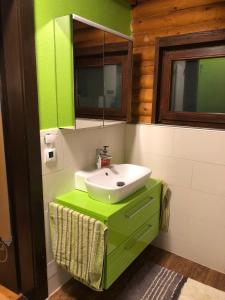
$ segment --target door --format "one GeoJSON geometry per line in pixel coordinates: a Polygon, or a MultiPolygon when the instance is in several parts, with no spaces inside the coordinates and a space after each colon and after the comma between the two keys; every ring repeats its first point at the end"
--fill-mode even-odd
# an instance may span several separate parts
{"type": "Polygon", "coordinates": [[[43,300],[47,298],[47,282],[43,203],[40,146],[40,135],[38,119],[38,102],[35,57],[34,26],[34,5],[33,0],[0,0],[0,44],[1,106],[2,125],[1,138],[1,150],[0,159],[3,165],[3,171],[1,171],[0,184],[2,188],[0,203],[0,210],[4,210],[4,217],[0,216],[0,236],[4,242],[0,243],[2,264],[0,262],[0,283],[13,290],[21,293],[31,300],[43,300]]]}

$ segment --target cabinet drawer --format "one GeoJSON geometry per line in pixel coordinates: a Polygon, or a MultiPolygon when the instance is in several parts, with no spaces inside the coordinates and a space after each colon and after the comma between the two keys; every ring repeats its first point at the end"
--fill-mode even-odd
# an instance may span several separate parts
{"type": "Polygon", "coordinates": [[[145,248],[158,234],[159,230],[159,212],[158,212],[149,219],[149,220],[140,227],[124,242],[116,249],[112,253],[108,255],[106,260],[105,281],[105,289],[109,288],[110,286],[122,273],[135,259],[145,248]]]}
{"type": "Polygon", "coordinates": [[[160,210],[160,202],[161,186],[162,185],[158,184],[150,190],[148,190],[139,195],[135,201],[129,206],[110,217],[107,224],[109,229],[108,235],[107,250],[108,255],[116,248],[134,232],[138,228],[148,220],[150,219],[150,217],[160,210]]]}

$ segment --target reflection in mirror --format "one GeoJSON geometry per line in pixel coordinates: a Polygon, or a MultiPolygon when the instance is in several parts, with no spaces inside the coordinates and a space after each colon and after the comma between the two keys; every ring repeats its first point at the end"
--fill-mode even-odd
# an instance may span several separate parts
{"type": "Polygon", "coordinates": [[[104,94],[104,31],[84,23],[77,20],[73,20],[73,32],[74,54],[75,85],[75,101],[76,129],[103,125],[103,116],[104,94]]]}
{"type": "Polygon", "coordinates": [[[179,112],[190,112],[213,113],[225,113],[225,72],[225,57],[214,57],[210,58],[206,58],[185,60],[174,60],[172,66],[172,83],[171,92],[170,111],[179,112]]]}
{"type": "Polygon", "coordinates": [[[104,86],[105,104],[105,108],[116,108],[116,109],[120,108],[121,104],[122,86],[122,78],[121,71],[122,73],[121,67],[120,65],[112,64],[108,65],[105,65],[104,68],[105,85],[104,86]]]}
{"type": "Polygon", "coordinates": [[[126,121],[128,114],[129,99],[131,95],[131,89],[132,51],[132,42],[125,38],[105,31],[104,61],[104,97],[105,101],[104,112],[104,118],[107,119],[122,120],[126,121]]]}
{"type": "Polygon", "coordinates": [[[98,28],[74,19],[73,24],[74,34],[74,57],[75,79],[75,101],[76,123],[76,128],[79,128],[78,124],[85,124],[84,120],[88,121],[89,124],[98,122],[103,121],[105,125],[114,124],[113,120],[120,121],[127,121],[130,110],[128,111],[131,101],[132,55],[132,42],[127,38],[98,28]]]}

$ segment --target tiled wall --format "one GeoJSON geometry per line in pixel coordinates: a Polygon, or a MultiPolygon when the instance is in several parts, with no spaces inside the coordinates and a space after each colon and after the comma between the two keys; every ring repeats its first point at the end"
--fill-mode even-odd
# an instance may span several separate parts
{"type": "Polygon", "coordinates": [[[172,191],[170,228],[168,233],[161,233],[155,244],[160,247],[208,267],[225,273],[225,131],[154,125],[126,125],[126,162],[144,165],[150,167],[153,171],[152,176],[163,180],[168,183],[172,191]]]}
{"type": "Polygon", "coordinates": [[[69,279],[69,275],[65,272],[54,263],[51,249],[49,233],[48,210],[48,203],[53,200],[59,195],[70,191],[74,189],[74,171],[91,167],[95,167],[95,153],[96,149],[104,145],[110,145],[110,152],[113,158],[112,162],[116,163],[120,163],[124,162],[125,144],[125,124],[121,124],[110,127],[95,129],[84,129],[76,131],[64,130],[65,131],[55,130],[41,131],[42,168],[43,178],[44,201],[46,236],[48,281],[49,295],[69,279]],[[54,136],[54,146],[57,150],[57,159],[56,163],[51,164],[47,167],[44,163],[44,150],[46,146],[44,143],[44,135],[51,132],[54,136]]]}

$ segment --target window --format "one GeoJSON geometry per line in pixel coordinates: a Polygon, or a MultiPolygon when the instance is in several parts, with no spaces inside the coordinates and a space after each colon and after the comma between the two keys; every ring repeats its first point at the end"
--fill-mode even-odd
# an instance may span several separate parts
{"type": "Polygon", "coordinates": [[[191,34],[180,36],[163,38],[159,39],[156,48],[156,64],[154,94],[153,121],[156,123],[185,125],[201,127],[221,128],[225,128],[225,30],[219,30],[219,31],[191,34]]]}

